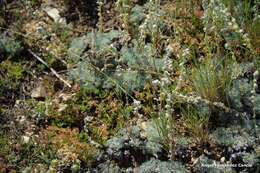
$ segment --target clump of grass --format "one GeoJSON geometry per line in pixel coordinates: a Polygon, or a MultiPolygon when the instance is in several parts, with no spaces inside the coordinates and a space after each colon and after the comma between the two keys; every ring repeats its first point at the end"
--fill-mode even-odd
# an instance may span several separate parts
{"type": "Polygon", "coordinates": [[[7,137],[3,135],[0,134],[0,157],[7,158],[11,151],[11,147],[10,145],[7,137]]]}
{"type": "Polygon", "coordinates": [[[183,122],[188,132],[189,136],[192,136],[195,140],[196,143],[201,144],[205,144],[209,141],[208,126],[209,120],[209,116],[206,114],[200,112],[196,109],[191,107],[189,107],[185,109],[182,109],[183,122]]]}
{"type": "Polygon", "coordinates": [[[229,90],[232,78],[232,71],[230,61],[223,61],[217,62],[213,60],[209,59],[204,63],[202,63],[195,67],[192,72],[191,79],[193,88],[197,94],[203,98],[208,100],[212,102],[221,102],[226,104],[228,103],[227,94],[228,90],[229,90]]]}
{"type": "Polygon", "coordinates": [[[172,157],[174,153],[174,147],[175,141],[174,143],[175,127],[175,122],[173,117],[172,116],[168,116],[165,114],[161,114],[158,118],[154,118],[154,120],[155,126],[158,132],[161,144],[165,150],[169,152],[172,157]]]}
{"type": "Polygon", "coordinates": [[[247,29],[250,34],[251,41],[254,46],[255,47],[258,54],[260,54],[260,38],[259,40],[260,36],[260,18],[256,19],[255,18],[254,22],[251,22],[253,23],[247,25],[247,29]]]}

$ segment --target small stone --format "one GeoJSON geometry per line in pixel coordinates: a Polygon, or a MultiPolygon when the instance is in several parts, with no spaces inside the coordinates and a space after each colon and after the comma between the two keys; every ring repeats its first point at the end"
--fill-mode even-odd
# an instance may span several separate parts
{"type": "Polygon", "coordinates": [[[225,163],[225,157],[221,157],[220,161],[223,163],[224,161],[225,163]]]}
{"type": "Polygon", "coordinates": [[[85,123],[90,122],[95,118],[92,116],[86,116],[84,119],[84,121],[85,123]]]}
{"type": "Polygon", "coordinates": [[[29,143],[30,139],[30,137],[28,136],[22,136],[22,142],[25,144],[29,143]]]}
{"type": "Polygon", "coordinates": [[[255,79],[256,78],[259,76],[259,72],[260,71],[256,70],[253,75],[255,79]]]}
{"type": "Polygon", "coordinates": [[[43,10],[48,14],[48,16],[54,20],[54,22],[65,24],[66,24],[66,20],[60,16],[58,9],[49,7],[47,7],[43,10]]]}
{"type": "Polygon", "coordinates": [[[70,94],[61,93],[59,96],[60,99],[65,102],[72,98],[72,96],[74,95],[70,94]]]}
{"type": "Polygon", "coordinates": [[[59,104],[58,112],[60,112],[64,111],[67,107],[69,105],[65,104],[59,104]]]}
{"type": "Polygon", "coordinates": [[[33,90],[31,94],[31,97],[37,99],[44,99],[47,95],[45,88],[41,85],[39,86],[34,89],[33,90]]]}
{"type": "Polygon", "coordinates": [[[253,83],[255,84],[253,85],[255,90],[259,88],[258,87],[257,83],[253,83]]]}

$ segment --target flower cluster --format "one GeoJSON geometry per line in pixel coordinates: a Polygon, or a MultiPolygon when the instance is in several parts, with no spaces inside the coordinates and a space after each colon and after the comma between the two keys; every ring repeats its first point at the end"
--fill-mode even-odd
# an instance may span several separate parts
{"type": "Polygon", "coordinates": [[[98,23],[98,27],[100,32],[103,32],[104,28],[104,23],[103,12],[104,4],[103,0],[99,0],[97,1],[98,7],[98,18],[99,16],[98,21],[99,19],[98,23]]]}
{"type": "MultiPolygon", "coordinates": [[[[252,102],[255,103],[256,100],[255,99],[256,92],[258,88],[257,80],[259,79],[259,70],[256,70],[253,75],[253,90],[251,92],[252,96],[251,97],[252,102]]],[[[254,113],[254,119],[256,116],[254,111],[254,113]]]]}
{"type": "Polygon", "coordinates": [[[148,4],[147,3],[148,12],[146,15],[144,22],[139,26],[140,38],[143,43],[147,35],[150,35],[151,37],[152,44],[155,50],[157,45],[156,44],[160,37],[161,37],[160,28],[160,27],[162,24],[160,19],[162,11],[161,11],[159,6],[160,2],[157,0],[150,0],[148,4]]]}
{"type": "Polygon", "coordinates": [[[180,74],[176,88],[176,90],[182,89],[181,88],[183,84],[184,78],[186,74],[185,64],[188,60],[190,57],[190,50],[191,49],[187,48],[183,50],[182,53],[181,57],[180,57],[182,60],[179,65],[180,69],[180,74]]]}
{"type": "Polygon", "coordinates": [[[123,35],[125,35],[125,39],[127,42],[130,38],[130,14],[132,7],[133,4],[132,4],[131,0],[117,0],[116,5],[116,7],[119,13],[120,13],[120,17],[122,20],[122,26],[124,30],[125,34],[123,35]]]}
{"type": "Polygon", "coordinates": [[[172,66],[172,62],[173,64],[171,57],[173,53],[173,49],[169,46],[167,46],[166,50],[166,54],[164,64],[163,71],[164,69],[164,76],[161,80],[161,86],[163,90],[162,94],[166,96],[166,100],[165,111],[167,117],[169,117],[173,112],[174,111],[171,105],[172,103],[172,98],[173,100],[170,89],[171,79],[170,75],[173,69],[172,66]]]}
{"type": "Polygon", "coordinates": [[[134,111],[133,110],[134,114],[135,114],[139,116],[140,119],[142,116],[143,115],[139,113],[139,110],[142,108],[141,103],[139,100],[134,99],[133,103],[134,111]]]}
{"type": "Polygon", "coordinates": [[[215,33],[219,33],[224,37],[227,42],[225,45],[226,50],[227,49],[232,50],[232,41],[234,41],[232,36],[234,34],[238,36],[242,42],[242,44],[248,48],[252,51],[254,50],[249,38],[249,36],[244,30],[240,28],[236,20],[231,14],[230,12],[225,5],[226,4],[223,4],[221,0],[210,0],[209,2],[204,0],[203,3],[205,11],[203,17],[204,27],[205,25],[204,30],[206,33],[210,33],[214,32],[215,33]]]}

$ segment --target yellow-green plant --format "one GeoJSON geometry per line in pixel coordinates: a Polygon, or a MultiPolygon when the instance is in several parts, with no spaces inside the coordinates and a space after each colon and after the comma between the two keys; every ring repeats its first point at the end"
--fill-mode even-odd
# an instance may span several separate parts
{"type": "Polygon", "coordinates": [[[174,142],[175,126],[175,122],[173,117],[172,116],[168,116],[165,114],[161,114],[159,117],[155,118],[154,119],[155,126],[158,132],[160,138],[161,144],[167,152],[168,151],[171,155],[173,154],[174,146],[174,142]]]}
{"type": "Polygon", "coordinates": [[[227,93],[229,89],[231,83],[232,77],[232,71],[230,61],[216,60],[220,62],[217,62],[211,59],[209,59],[204,63],[200,64],[196,67],[193,69],[191,77],[192,85],[193,88],[198,95],[204,99],[206,99],[212,102],[222,102],[227,104],[228,100],[227,99],[227,93]]]}
{"type": "Polygon", "coordinates": [[[207,114],[199,112],[198,110],[194,108],[189,107],[185,109],[182,109],[183,123],[187,130],[189,135],[194,138],[195,142],[199,144],[204,144],[208,142],[209,141],[208,126],[209,121],[209,117],[207,114]]]}

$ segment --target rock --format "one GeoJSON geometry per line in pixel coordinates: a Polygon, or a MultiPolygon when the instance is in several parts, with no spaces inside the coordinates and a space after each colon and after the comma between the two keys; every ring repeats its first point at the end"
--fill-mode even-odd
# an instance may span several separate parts
{"type": "Polygon", "coordinates": [[[47,93],[45,87],[43,85],[39,85],[39,86],[32,90],[31,97],[36,99],[40,99],[39,100],[43,99],[47,97],[47,93]]]}
{"type": "Polygon", "coordinates": [[[30,139],[30,137],[28,136],[22,136],[22,142],[25,144],[29,143],[30,139]]]}
{"type": "Polygon", "coordinates": [[[48,14],[48,16],[54,20],[54,22],[64,24],[66,24],[66,22],[65,18],[62,18],[59,13],[58,9],[50,7],[46,7],[45,9],[44,7],[44,11],[48,14]]]}
{"type": "Polygon", "coordinates": [[[225,163],[225,157],[221,157],[220,161],[223,163],[224,161],[225,163]]]}

